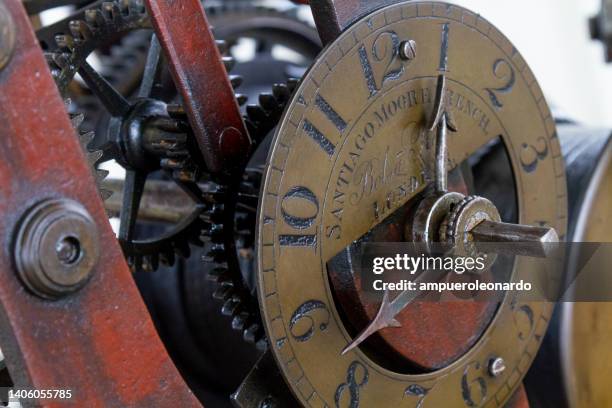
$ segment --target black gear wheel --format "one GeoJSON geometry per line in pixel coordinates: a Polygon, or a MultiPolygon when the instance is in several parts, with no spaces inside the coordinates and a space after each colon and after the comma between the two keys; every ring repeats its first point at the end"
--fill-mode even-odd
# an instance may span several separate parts
{"type": "MultiPolygon", "coordinates": [[[[108,176],[108,171],[99,169],[97,168],[97,164],[103,153],[100,151],[92,149],[89,147],[94,137],[94,131],[82,131],[82,125],[85,119],[85,115],[81,113],[79,114],[69,114],[72,126],[78,136],[81,147],[85,155],[92,174],[93,175],[102,200],[105,201],[113,193],[103,188],[102,183],[104,179],[108,176]]],[[[70,104],[70,100],[66,100],[65,103],[68,107],[70,104]]]]}
{"type": "MultiPolygon", "coordinates": [[[[127,259],[135,270],[156,270],[159,263],[170,265],[175,262],[175,256],[188,257],[191,251],[189,244],[205,242],[205,266],[210,272],[208,278],[215,284],[214,297],[222,301],[221,314],[231,317],[233,328],[242,332],[244,339],[257,344],[259,348],[265,347],[264,333],[260,323],[258,306],[246,278],[244,257],[238,253],[253,250],[255,215],[261,179],[261,168],[249,168],[224,183],[207,182],[201,193],[202,200],[196,211],[168,234],[149,241],[121,242],[127,259]]],[[[137,82],[133,77],[140,76],[148,37],[141,29],[151,27],[141,0],[115,1],[112,5],[95,3],[92,7],[77,11],[75,15],[39,32],[42,46],[47,49],[47,56],[60,89],[69,90],[70,79],[80,68],[79,64],[90,53],[102,47],[107,47],[101,65],[107,69],[101,73],[107,82],[124,94],[135,90],[137,82]],[[129,81],[114,73],[125,70],[128,62],[137,75],[129,75],[129,81]],[[49,51],[51,41],[57,42],[57,50],[49,51]]],[[[274,21],[276,39],[280,38],[279,32],[286,29],[295,31],[288,41],[295,43],[302,41],[300,52],[306,53],[306,60],[315,56],[320,46],[316,31],[298,18],[295,9],[282,11],[241,2],[233,3],[204,3],[214,25],[230,15],[244,21],[238,32],[242,30],[261,35],[261,28],[251,25],[250,19],[256,16],[264,22],[274,21]]],[[[258,104],[246,106],[245,125],[257,147],[278,123],[284,109],[297,85],[298,80],[288,80],[287,83],[274,85],[271,92],[258,95],[258,104]]],[[[168,141],[164,140],[159,143],[160,150],[166,150],[160,166],[175,173],[183,170],[183,177],[174,177],[194,187],[195,176],[188,172],[184,178],[185,168],[194,168],[183,140],[168,141]]],[[[77,107],[95,114],[101,108],[98,99],[90,95],[75,98],[77,107]]],[[[179,127],[187,122],[179,106],[172,106],[170,110],[179,127]]],[[[233,42],[239,35],[231,29],[223,29],[224,23],[216,27],[233,42]]],[[[235,63],[230,56],[224,59],[227,69],[235,63]]],[[[229,46],[220,41],[218,45],[223,53],[229,46]]],[[[277,79],[284,80],[290,72],[283,72],[277,79]]],[[[236,95],[241,105],[246,101],[244,96],[236,95]]],[[[257,82],[250,86],[252,90],[260,86],[257,82]]]]}
{"type": "MultiPolygon", "coordinates": [[[[229,184],[218,184],[213,196],[214,204],[201,215],[209,226],[201,232],[206,243],[206,251],[203,260],[209,272],[208,278],[217,285],[212,297],[222,302],[221,313],[232,318],[232,328],[241,332],[245,341],[256,344],[259,349],[265,349],[267,345],[256,299],[252,296],[251,289],[245,281],[248,277],[244,265],[241,266],[239,251],[246,248],[252,248],[254,243],[255,214],[261,181],[261,169],[247,167],[240,178],[229,184]],[[236,246],[237,241],[241,247],[236,246]]],[[[298,80],[291,80],[284,84],[275,84],[271,93],[259,95],[259,105],[248,105],[246,123],[250,134],[257,145],[261,144],[279,122],[283,112],[298,84],[298,80]]]]}
{"type": "MultiPolygon", "coordinates": [[[[202,162],[193,138],[189,137],[190,129],[185,113],[172,99],[166,102],[156,98],[158,89],[148,88],[146,93],[139,92],[139,99],[129,103],[120,90],[115,89],[112,82],[133,88],[133,81],[118,80],[110,81],[93,68],[86,59],[94,51],[111,46],[111,56],[117,55],[119,47],[113,52],[113,46],[123,39],[133,39],[133,34],[140,34],[140,41],[136,41],[136,51],[141,51],[142,32],[136,30],[150,28],[150,22],[141,0],[116,0],[111,2],[96,2],[59,22],[39,30],[38,35],[47,57],[53,75],[60,90],[64,95],[68,94],[75,75],[79,73],[89,88],[111,115],[111,120],[105,129],[116,129],[116,137],[107,137],[104,143],[91,145],[89,140],[85,142],[97,154],[98,162],[116,159],[128,172],[125,183],[122,216],[119,238],[128,262],[133,270],[154,271],[160,264],[173,265],[177,256],[189,257],[191,244],[201,245],[200,234],[208,226],[200,217],[204,210],[209,211],[215,204],[208,193],[202,190],[198,184],[202,170],[195,163],[202,162]],[[193,213],[168,231],[159,232],[153,239],[134,239],[134,228],[137,211],[147,175],[160,170],[187,192],[196,203],[193,213]],[[126,139],[123,123],[129,121],[154,130],[134,154],[130,139],[126,139]],[[103,151],[103,157],[99,158],[99,150],[103,151]]],[[[157,78],[160,74],[160,46],[154,38],[150,43],[147,61],[142,77],[157,78]]],[[[227,68],[232,65],[232,58],[223,58],[227,68]]],[[[235,87],[241,82],[239,78],[230,77],[235,87]]],[[[224,48],[223,42],[218,42],[219,47],[224,48]]]]}

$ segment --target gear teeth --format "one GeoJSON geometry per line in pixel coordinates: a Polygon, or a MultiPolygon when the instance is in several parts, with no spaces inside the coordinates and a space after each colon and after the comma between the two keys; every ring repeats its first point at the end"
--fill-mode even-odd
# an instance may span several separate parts
{"type": "Polygon", "coordinates": [[[213,269],[207,274],[207,280],[214,282],[219,282],[223,280],[227,276],[229,272],[227,268],[219,267],[217,267],[213,269]]]}
{"type": "Polygon", "coordinates": [[[241,305],[241,301],[239,296],[232,296],[230,299],[226,300],[223,306],[221,311],[223,315],[228,316],[233,316],[239,309],[241,305]]]}
{"type": "Polygon", "coordinates": [[[271,94],[264,94],[266,93],[259,95],[259,101],[261,106],[265,109],[269,111],[279,109],[280,106],[275,97],[271,94]]]}
{"type": "Polygon", "coordinates": [[[148,255],[144,257],[143,256],[142,266],[141,264],[142,271],[147,272],[153,272],[157,270],[159,266],[159,258],[155,255],[148,255]]]}
{"type": "Polygon", "coordinates": [[[85,10],[85,20],[89,25],[95,29],[96,29],[103,26],[105,22],[105,21],[104,17],[102,13],[99,9],[89,9],[85,10]]]}
{"type": "MultiPolygon", "coordinates": [[[[84,114],[75,114],[70,116],[70,118],[72,126],[74,129],[79,129],[82,124],[83,123],[85,118],[84,114]]],[[[68,99],[67,101],[66,101],[69,106],[70,102],[68,99]]],[[[87,139],[87,143],[91,142],[87,139]]]]}
{"type": "Polygon", "coordinates": [[[240,312],[239,314],[235,316],[232,320],[232,328],[237,331],[244,331],[245,328],[250,317],[250,314],[247,312],[240,312]]]}
{"type": "Polygon", "coordinates": [[[224,210],[224,204],[216,203],[211,206],[209,210],[205,212],[200,215],[200,219],[210,224],[214,224],[221,223],[222,221],[224,210]]]}
{"type": "Polygon", "coordinates": [[[229,48],[228,43],[224,40],[215,40],[215,42],[219,51],[222,55],[226,54],[229,50],[229,48]]]}
{"type": "Polygon", "coordinates": [[[248,100],[248,96],[247,96],[243,94],[236,94],[236,99],[239,106],[242,106],[246,104],[248,100]]]}
{"type": "Polygon", "coordinates": [[[280,102],[278,103],[286,104],[289,100],[291,98],[292,92],[291,92],[286,84],[282,84],[278,83],[280,84],[275,84],[272,89],[272,92],[274,96],[280,102]]]}
{"type": "Polygon", "coordinates": [[[132,273],[134,273],[138,272],[143,262],[143,257],[139,255],[134,256],[128,257],[128,265],[132,273]]]}
{"type": "Polygon", "coordinates": [[[259,338],[260,333],[261,329],[260,325],[256,323],[252,323],[248,328],[244,330],[243,335],[243,337],[246,342],[254,344],[259,338]]]}
{"type": "Polygon", "coordinates": [[[222,282],[220,286],[214,291],[213,296],[214,299],[226,301],[231,295],[232,297],[234,290],[234,286],[232,282],[228,281],[224,282],[222,282]]]}
{"type": "Polygon", "coordinates": [[[294,78],[290,78],[287,82],[287,87],[291,94],[293,94],[298,87],[300,82],[300,79],[294,78]]]}
{"type": "Polygon", "coordinates": [[[92,33],[91,29],[88,24],[84,21],[80,20],[74,20],[69,22],[69,28],[72,35],[75,43],[81,43],[88,40],[92,37],[92,33]]]}
{"type": "Polygon", "coordinates": [[[229,77],[231,85],[232,85],[233,89],[237,89],[243,82],[243,77],[238,75],[230,75],[229,77]]]}
{"type": "Polygon", "coordinates": [[[257,122],[263,122],[267,120],[268,116],[261,106],[257,105],[248,105],[247,108],[247,114],[249,117],[253,119],[257,122]]]}
{"type": "MultiPolygon", "coordinates": [[[[72,125],[78,135],[81,147],[86,156],[92,174],[96,182],[101,199],[105,202],[112,194],[112,192],[103,188],[102,183],[106,178],[108,176],[109,172],[105,170],[100,170],[96,168],[96,165],[103,155],[103,152],[99,150],[90,150],[89,146],[95,136],[94,132],[81,132],[80,128],[84,121],[85,117],[83,114],[71,114],[70,117],[72,125]]],[[[64,103],[69,106],[71,102],[67,98],[64,103]]]]}
{"type": "Polygon", "coordinates": [[[230,72],[233,68],[234,67],[236,62],[234,58],[229,56],[225,56],[221,58],[227,72],[230,72]]]}
{"type": "MultiPolygon", "coordinates": [[[[104,201],[108,200],[112,195],[113,194],[112,191],[102,189],[100,192],[101,199],[104,201]]],[[[105,179],[108,174],[108,172],[106,172],[102,178],[103,179],[105,179]]]]}
{"type": "Polygon", "coordinates": [[[203,230],[201,235],[203,240],[209,240],[213,242],[221,242],[223,238],[223,229],[222,225],[218,224],[214,224],[208,229],[203,230]]]}
{"type": "Polygon", "coordinates": [[[104,17],[107,21],[111,21],[111,22],[119,20],[121,16],[121,12],[119,7],[118,6],[115,2],[103,2],[101,6],[101,10],[104,17]]]}
{"type": "Polygon", "coordinates": [[[265,352],[268,348],[269,344],[267,338],[264,336],[256,342],[256,347],[258,351],[265,352]]]}
{"type": "Polygon", "coordinates": [[[218,263],[226,262],[227,256],[224,244],[213,244],[210,248],[206,255],[209,258],[213,260],[213,262],[218,263]]]}
{"type": "Polygon", "coordinates": [[[161,252],[159,259],[160,263],[166,266],[169,266],[174,265],[175,261],[175,256],[174,252],[163,252],[162,254],[161,252]]]}

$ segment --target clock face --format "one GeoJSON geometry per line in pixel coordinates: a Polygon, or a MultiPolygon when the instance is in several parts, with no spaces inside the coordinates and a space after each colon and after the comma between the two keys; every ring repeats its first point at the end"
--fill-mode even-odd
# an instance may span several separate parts
{"type": "MultiPolygon", "coordinates": [[[[384,8],[353,25],[325,50],[303,80],[279,126],[268,161],[258,218],[258,294],[270,346],[285,379],[304,406],[355,407],[419,407],[502,406],[525,374],[545,332],[552,308],[548,303],[522,302],[507,295],[469,349],[439,369],[412,373],[400,372],[380,363],[359,347],[342,356],[341,351],[353,338],[333,294],[327,268],[328,260],[401,208],[419,199],[433,182],[435,168],[435,132],[428,132],[427,124],[434,108],[438,76],[443,73],[447,81],[445,108],[452,113],[458,131],[448,136],[449,169],[457,169],[477,152],[497,141],[504,146],[511,171],[518,223],[551,226],[563,237],[566,226],[566,189],[563,165],[553,119],[535,78],[516,49],[496,28],[479,16],[457,6],[442,3],[413,1],[384,8]],[[497,377],[489,373],[490,359],[501,356],[507,368],[497,377]],[[410,39],[416,44],[414,57],[401,50],[410,39]]],[[[513,266],[515,276],[529,273],[530,264],[520,258],[513,266]]],[[[391,344],[396,329],[384,329],[391,344]]]]}

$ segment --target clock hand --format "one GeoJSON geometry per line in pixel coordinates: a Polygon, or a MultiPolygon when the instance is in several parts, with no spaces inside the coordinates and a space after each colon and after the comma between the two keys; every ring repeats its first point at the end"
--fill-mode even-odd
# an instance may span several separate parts
{"type": "Polygon", "coordinates": [[[448,150],[447,137],[448,130],[456,133],[457,129],[451,114],[446,108],[446,88],[447,80],[445,74],[440,74],[438,78],[434,108],[434,114],[427,128],[431,131],[437,130],[436,141],[436,157],[435,180],[436,191],[440,193],[446,192],[448,188],[447,175],[448,150]]]}
{"type": "MultiPolygon", "coordinates": [[[[519,244],[518,248],[514,247],[509,252],[505,245],[494,246],[487,245],[486,252],[505,253],[512,255],[522,255],[534,257],[546,257],[551,243],[558,242],[556,231],[552,228],[510,224],[498,222],[483,221],[470,231],[478,248],[478,241],[490,243],[515,243],[519,244]]],[[[346,354],[364,341],[370,336],[380,330],[389,327],[401,327],[401,325],[395,318],[398,314],[417,298],[422,292],[418,290],[406,290],[390,301],[389,291],[385,291],[381,305],[373,321],[350,343],[342,351],[342,355],[346,354]]],[[[429,282],[437,281],[446,275],[447,271],[434,271],[422,271],[414,281],[417,286],[427,278],[429,282]]]]}
{"type": "MultiPolygon", "coordinates": [[[[447,134],[449,130],[453,132],[457,131],[452,115],[446,109],[445,97],[447,80],[445,74],[438,75],[433,115],[428,125],[430,131],[436,130],[436,157],[435,184],[437,193],[443,193],[447,192],[448,180],[447,169],[448,155],[447,134]]],[[[400,327],[400,323],[394,318],[421,293],[415,290],[406,290],[390,301],[389,292],[385,292],[380,308],[374,320],[349,344],[343,350],[341,354],[345,354],[357,346],[375,332],[387,327],[400,327]]],[[[447,271],[423,271],[414,281],[419,284],[426,276],[437,280],[445,275],[447,271]]]]}
{"type": "MultiPolygon", "coordinates": [[[[392,300],[390,300],[389,291],[385,291],[381,305],[374,320],[350,343],[342,350],[341,354],[344,355],[356,347],[364,341],[371,335],[382,329],[389,327],[401,327],[401,324],[395,318],[403,309],[422,293],[417,290],[405,290],[392,300]]],[[[427,278],[436,281],[440,279],[446,275],[447,271],[422,271],[414,281],[417,285],[422,282],[427,278]]]]}
{"type": "MultiPolygon", "coordinates": [[[[553,228],[511,224],[487,220],[482,220],[463,234],[468,234],[477,247],[485,252],[504,253],[537,257],[545,257],[548,253],[550,243],[558,241],[558,236],[553,228]],[[477,242],[487,242],[485,248],[479,248],[477,242]],[[516,243],[512,248],[507,248],[503,243],[516,243]],[[499,243],[503,245],[492,245],[489,243],[499,243]]],[[[445,75],[441,73],[438,77],[433,115],[428,125],[430,131],[436,130],[436,143],[435,194],[442,195],[447,193],[448,187],[447,178],[448,147],[447,140],[448,131],[456,132],[457,128],[452,115],[446,108],[445,100],[447,79],[445,75]]],[[[381,305],[373,321],[350,343],[342,351],[343,355],[355,348],[373,334],[384,328],[402,326],[395,318],[398,314],[420,295],[421,291],[417,290],[405,290],[391,301],[389,291],[385,292],[381,305]]],[[[428,278],[435,282],[446,275],[448,271],[423,271],[414,281],[417,285],[428,278]]],[[[463,240],[463,235],[455,238],[463,240]]]]}

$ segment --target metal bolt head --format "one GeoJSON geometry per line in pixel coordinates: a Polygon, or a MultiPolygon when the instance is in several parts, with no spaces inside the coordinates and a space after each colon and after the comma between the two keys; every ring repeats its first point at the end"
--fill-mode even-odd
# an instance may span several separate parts
{"type": "Polygon", "coordinates": [[[15,47],[16,37],[15,27],[11,16],[4,2],[0,2],[0,71],[7,65],[11,58],[15,47]]]}
{"type": "Polygon", "coordinates": [[[47,299],[58,299],[83,287],[89,279],[99,258],[99,239],[96,225],[86,209],[79,203],[66,199],[52,199],[38,203],[27,212],[19,226],[14,249],[14,256],[17,272],[25,286],[38,296],[47,299]]]}
{"type": "Polygon", "coordinates": [[[82,252],[80,246],[80,242],[77,238],[69,236],[70,237],[65,237],[56,243],[56,254],[61,263],[65,265],[70,265],[78,262],[81,256],[82,252]]]}
{"type": "Polygon", "coordinates": [[[497,377],[501,375],[506,369],[505,361],[501,357],[497,357],[490,360],[488,369],[490,376],[495,377],[497,377]]]}
{"type": "Polygon", "coordinates": [[[412,61],[416,56],[417,45],[415,41],[413,40],[406,40],[408,41],[403,41],[400,45],[399,49],[400,57],[405,60],[408,61],[412,61]]]}

